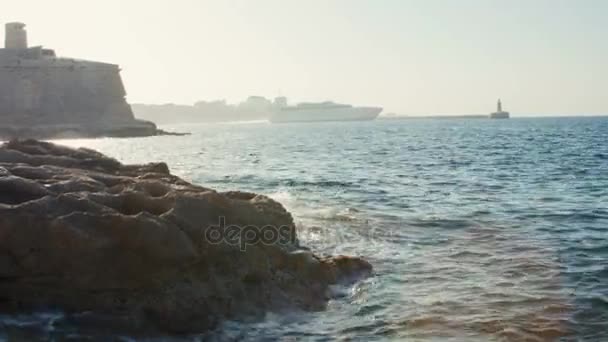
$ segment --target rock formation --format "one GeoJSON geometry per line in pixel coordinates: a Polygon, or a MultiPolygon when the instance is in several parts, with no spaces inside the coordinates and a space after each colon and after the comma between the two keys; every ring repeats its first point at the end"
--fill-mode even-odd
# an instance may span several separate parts
{"type": "Polygon", "coordinates": [[[115,136],[144,136],[155,135],[159,133],[154,123],[135,119],[130,106],[125,99],[126,93],[117,65],[104,63],[56,57],[54,51],[40,47],[28,47],[25,25],[21,23],[8,23],[6,27],[5,49],[0,49],[0,140],[7,140],[13,138],[45,138],[115,136]]]}
{"type": "Polygon", "coordinates": [[[166,164],[126,165],[92,150],[69,148],[33,140],[15,140],[0,146],[0,312],[21,312],[43,308],[55,308],[69,312],[90,312],[102,314],[124,324],[104,322],[114,329],[135,332],[161,332],[180,333],[205,331],[224,319],[258,317],[266,312],[296,309],[311,310],[323,309],[330,295],[330,285],[354,280],[371,273],[371,265],[362,259],[351,257],[319,257],[299,245],[292,216],[280,204],[265,196],[242,192],[219,192],[189,183],[171,174],[166,164]],[[279,230],[279,235],[262,237],[260,227],[279,230]],[[228,235],[228,227],[238,227],[228,235]]]}

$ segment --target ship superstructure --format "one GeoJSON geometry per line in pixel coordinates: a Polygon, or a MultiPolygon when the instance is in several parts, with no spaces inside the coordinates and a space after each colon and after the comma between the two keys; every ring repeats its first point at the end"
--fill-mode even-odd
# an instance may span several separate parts
{"type": "Polygon", "coordinates": [[[287,99],[283,97],[275,99],[274,105],[274,109],[270,117],[270,122],[276,123],[299,122],[339,121],[355,121],[372,120],[376,119],[383,109],[379,107],[357,107],[347,104],[342,104],[329,101],[315,103],[311,102],[300,103],[294,106],[287,105],[287,99]]]}

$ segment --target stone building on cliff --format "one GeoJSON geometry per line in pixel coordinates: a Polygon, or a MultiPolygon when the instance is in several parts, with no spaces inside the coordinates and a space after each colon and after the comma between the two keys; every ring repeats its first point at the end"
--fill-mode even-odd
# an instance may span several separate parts
{"type": "Polygon", "coordinates": [[[53,50],[39,46],[28,47],[27,36],[24,23],[7,23],[6,27],[5,48],[0,50],[0,139],[23,138],[37,138],[41,139],[67,137],[126,136],[143,136],[156,135],[158,131],[154,123],[135,119],[130,106],[126,100],[126,92],[120,76],[120,70],[117,65],[69,58],[58,58],[53,50]]]}

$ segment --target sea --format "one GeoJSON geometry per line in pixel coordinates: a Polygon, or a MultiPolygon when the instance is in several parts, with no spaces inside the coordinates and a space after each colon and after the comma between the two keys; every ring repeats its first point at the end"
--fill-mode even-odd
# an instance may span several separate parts
{"type": "MultiPolygon", "coordinates": [[[[269,313],[263,320],[252,322],[225,322],[213,332],[190,336],[163,336],[154,340],[229,341],[553,341],[608,341],[608,117],[572,117],[568,118],[515,118],[508,120],[470,119],[420,119],[298,124],[239,123],[180,125],[162,127],[167,130],[192,132],[191,136],[166,136],[125,139],[63,140],[58,143],[96,149],[125,163],[166,162],[174,173],[191,182],[220,190],[244,190],[267,195],[282,203],[294,216],[301,242],[320,255],[339,254],[360,256],[374,264],[374,275],[353,285],[334,287],[335,295],[324,312],[269,313]]],[[[135,340],[127,336],[112,336],[110,332],[86,332],[69,323],[62,312],[47,312],[18,316],[0,316],[0,340],[13,338],[58,340],[103,337],[126,341],[135,340]]]]}

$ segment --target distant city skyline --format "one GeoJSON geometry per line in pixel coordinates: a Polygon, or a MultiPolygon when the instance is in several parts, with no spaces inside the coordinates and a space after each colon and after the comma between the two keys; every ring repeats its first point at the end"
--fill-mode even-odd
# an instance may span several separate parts
{"type": "Polygon", "coordinates": [[[157,104],[167,103],[192,104],[200,100],[224,99],[235,104],[253,94],[270,98],[283,94],[293,102],[330,100],[358,105],[380,105],[388,112],[404,115],[447,114],[484,114],[495,110],[497,98],[501,98],[505,109],[516,115],[589,115],[608,114],[608,46],[606,42],[608,1],[596,0],[575,1],[567,0],[464,0],[454,1],[430,0],[260,0],[254,1],[222,0],[212,1],[180,0],[156,2],[106,0],[96,1],[57,0],[50,2],[22,0],[3,4],[2,31],[6,22],[26,22],[30,46],[39,45],[55,49],[59,55],[120,64],[129,102],[157,104]]]}

